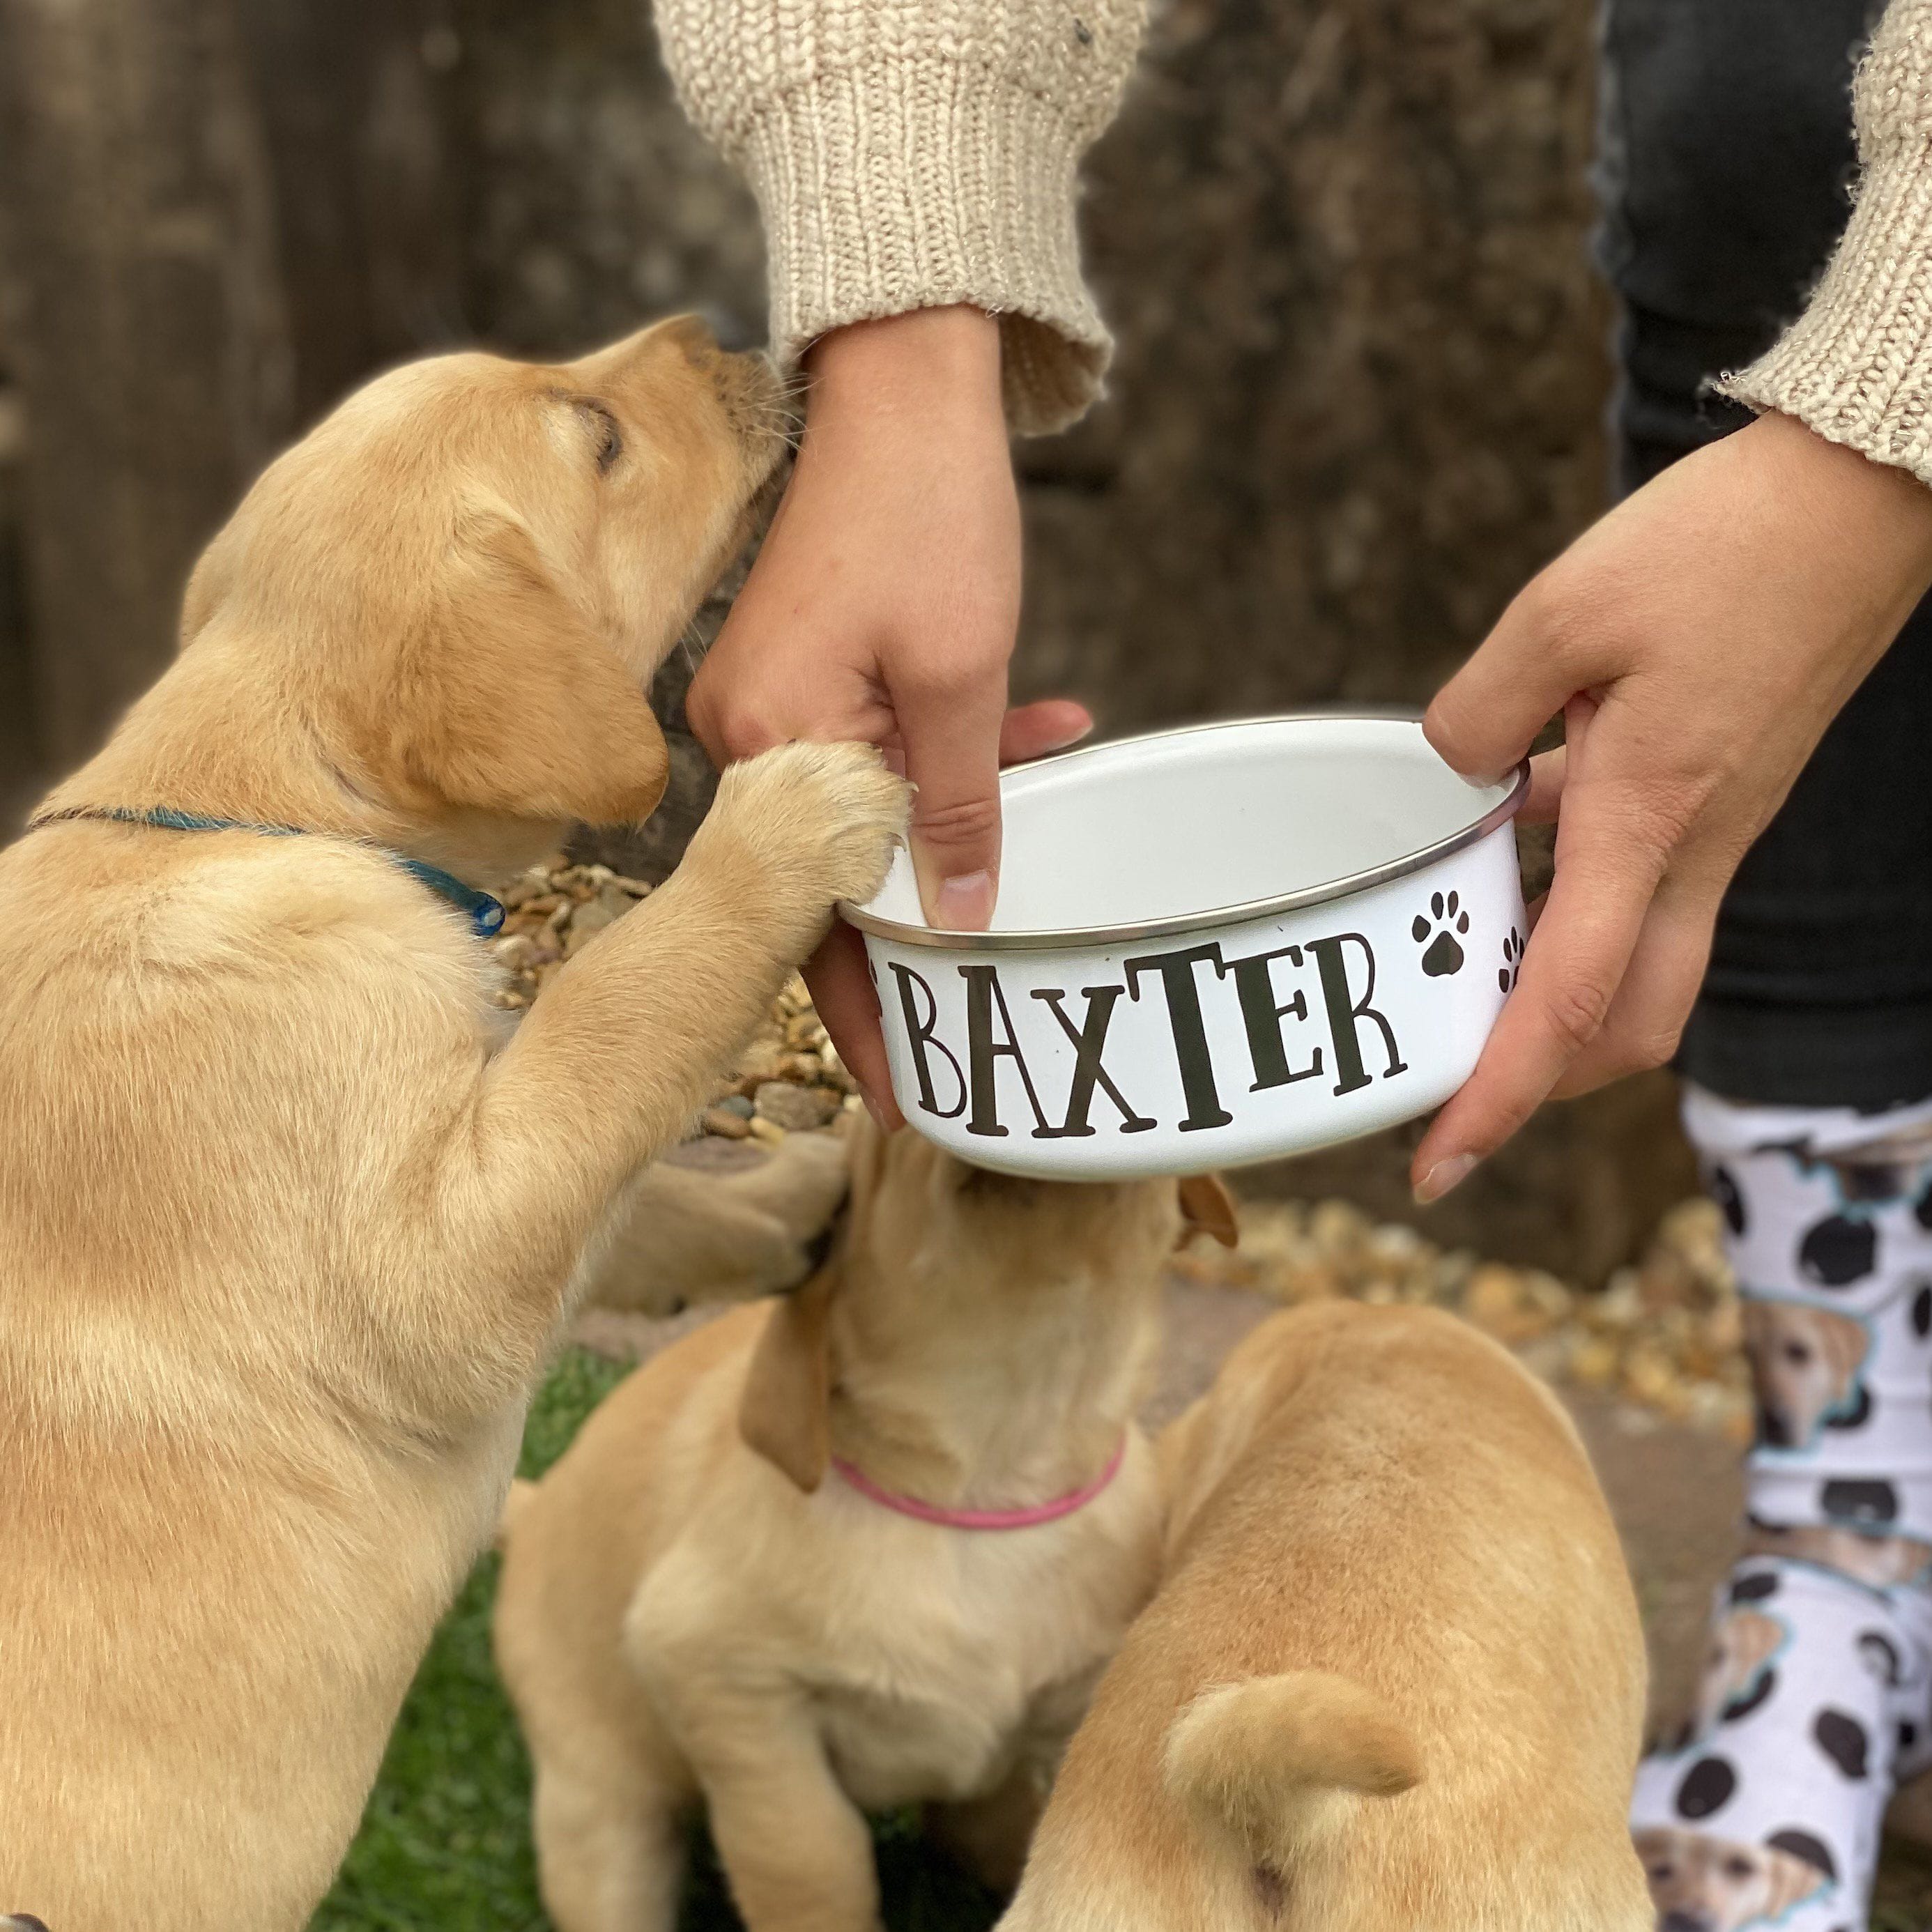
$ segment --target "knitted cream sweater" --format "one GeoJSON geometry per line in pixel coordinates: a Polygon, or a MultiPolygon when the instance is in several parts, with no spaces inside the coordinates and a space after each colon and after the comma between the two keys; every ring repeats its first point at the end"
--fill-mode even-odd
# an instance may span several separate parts
{"type": "MultiPolygon", "coordinates": [[[[928,306],[968,302],[1002,316],[1009,417],[1022,433],[1051,430],[1076,417],[1097,392],[1111,345],[1081,276],[1073,218],[1077,163],[1113,112],[1138,44],[1145,0],[657,0],[657,20],[668,61],[691,116],[747,174],[760,200],[768,239],[772,348],[789,364],[815,336],[844,323],[928,306]]],[[[1820,434],[1932,483],[1932,0],[1892,0],[1856,84],[1863,185],[1846,233],[1804,315],[1768,354],[1721,386],[1748,404],[1796,416],[1820,434]]]]}
{"type": "Polygon", "coordinates": [[[1819,434],[1932,483],[1932,0],[1892,0],[1858,74],[1855,96],[1863,180],[1848,229],[1804,314],[1767,355],[1720,386],[1742,402],[1798,417],[1819,434]]]}
{"type": "Polygon", "coordinates": [[[968,302],[1001,316],[1007,415],[1020,433],[1048,431],[1077,417],[1098,392],[1112,345],[1082,277],[1073,216],[1081,154],[1111,118],[1137,51],[1145,0],[656,0],[656,18],[666,59],[688,112],[748,177],[760,202],[768,248],[772,348],[789,365],[816,336],[844,324],[926,307],[968,302]]]}

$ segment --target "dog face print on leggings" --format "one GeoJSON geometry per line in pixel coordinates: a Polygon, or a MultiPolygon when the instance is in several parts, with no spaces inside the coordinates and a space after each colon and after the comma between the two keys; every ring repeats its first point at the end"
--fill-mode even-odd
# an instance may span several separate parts
{"type": "Polygon", "coordinates": [[[1750,1932],[1750,1928],[1767,1928],[1828,1886],[1829,1880],[1809,1858],[1780,1846],[1754,1845],[1665,1827],[1640,1831],[1634,1839],[1658,1913],[1659,1932],[1750,1932]]]}

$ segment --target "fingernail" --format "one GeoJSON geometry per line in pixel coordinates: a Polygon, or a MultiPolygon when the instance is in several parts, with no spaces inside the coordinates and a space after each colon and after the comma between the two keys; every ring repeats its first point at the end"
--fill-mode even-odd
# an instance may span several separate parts
{"type": "Polygon", "coordinates": [[[868,1089],[862,1085],[858,1089],[862,1100],[874,1125],[883,1134],[890,1131],[884,1111],[868,1089]]]}
{"type": "Polygon", "coordinates": [[[1478,1164],[1478,1156],[1465,1153],[1441,1160],[1431,1166],[1414,1188],[1414,1198],[1418,1205],[1427,1205],[1444,1197],[1465,1180],[1478,1164]]]}
{"type": "Polygon", "coordinates": [[[991,917],[995,898],[992,872],[985,869],[943,880],[936,895],[934,915],[935,925],[943,929],[956,931],[983,931],[991,917]]]}

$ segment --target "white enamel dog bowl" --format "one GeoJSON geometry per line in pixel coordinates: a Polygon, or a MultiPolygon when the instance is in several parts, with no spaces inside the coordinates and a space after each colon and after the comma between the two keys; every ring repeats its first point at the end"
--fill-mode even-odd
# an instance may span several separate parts
{"type": "Polygon", "coordinates": [[[1472,787],[1437,758],[1413,716],[1312,714],[1231,722],[1105,743],[1018,768],[1002,777],[1005,842],[998,907],[990,931],[954,934],[925,924],[910,860],[902,851],[878,896],[841,913],[865,934],[898,1105],[920,1132],[974,1164],[1016,1174],[1078,1180],[1199,1172],[1292,1154],[1368,1133],[1437,1108],[1467,1078],[1514,980],[1526,930],[1513,824],[1528,783],[1526,766],[1502,784],[1472,787]]]}

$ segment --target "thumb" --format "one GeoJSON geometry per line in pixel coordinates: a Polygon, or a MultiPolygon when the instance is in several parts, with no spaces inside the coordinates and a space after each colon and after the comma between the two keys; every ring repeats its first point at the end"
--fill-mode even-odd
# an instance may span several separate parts
{"type": "Polygon", "coordinates": [[[1498,779],[1517,766],[1544,726],[1564,707],[1576,688],[1574,670],[1556,647],[1544,615],[1548,598],[1537,579],[1518,595],[1472,656],[1438,692],[1424,718],[1424,735],[1441,757],[1456,771],[1473,779],[1498,779]]]}
{"type": "Polygon", "coordinates": [[[926,916],[934,925],[950,930],[982,930],[991,917],[996,896],[1000,845],[999,758],[1005,696],[1003,678],[985,681],[986,688],[962,692],[958,687],[894,698],[907,777],[916,788],[910,831],[910,851],[926,916]]]}

